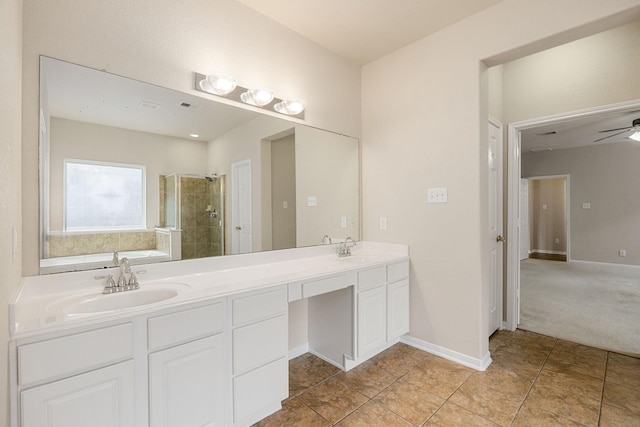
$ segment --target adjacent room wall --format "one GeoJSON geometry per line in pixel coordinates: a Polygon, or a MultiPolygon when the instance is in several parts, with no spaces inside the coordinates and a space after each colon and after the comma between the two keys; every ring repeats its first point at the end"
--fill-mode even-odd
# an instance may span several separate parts
{"type": "Polygon", "coordinates": [[[2,78],[0,82],[0,97],[5,101],[0,104],[0,215],[0,268],[2,275],[0,282],[0,363],[0,425],[9,425],[8,406],[8,351],[7,347],[9,327],[7,309],[11,295],[17,287],[22,276],[22,222],[21,175],[22,166],[21,157],[21,126],[22,52],[22,1],[18,0],[2,1],[2,11],[0,15],[0,67],[2,78]],[[17,237],[17,250],[14,255],[14,229],[17,237]]]}
{"type": "Polygon", "coordinates": [[[566,236],[566,180],[561,178],[535,179],[529,181],[529,216],[530,244],[531,252],[558,254],[566,254],[567,247],[566,236]]]}
{"type": "MultiPolygon", "coordinates": [[[[408,243],[411,249],[411,338],[437,350],[452,350],[453,358],[462,354],[471,358],[470,363],[482,364],[488,353],[488,311],[489,279],[487,197],[487,157],[488,79],[484,65],[495,65],[609,28],[633,17],[633,13],[611,16],[640,5],[639,1],[604,2],[597,0],[528,1],[524,0],[506,0],[497,5],[363,67],[362,130],[363,137],[364,235],[368,240],[408,243]],[[426,204],[427,188],[448,187],[448,204],[426,204]],[[378,224],[380,215],[388,217],[388,230],[380,230],[378,224]]],[[[507,117],[510,105],[504,104],[503,114],[507,117]]]]}
{"type": "Polygon", "coordinates": [[[638,182],[640,182],[640,143],[629,141],[547,152],[542,152],[523,156],[522,167],[523,176],[537,176],[561,174],[570,174],[570,216],[571,260],[577,260],[621,264],[640,265],[640,240],[637,232],[640,221],[640,197],[638,197],[638,182]],[[620,257],[617,252],[621,249],[626,250],[626,257],[620,257]],[[583,203],[590,203],[590,209],[583,209],[583,203]]]}

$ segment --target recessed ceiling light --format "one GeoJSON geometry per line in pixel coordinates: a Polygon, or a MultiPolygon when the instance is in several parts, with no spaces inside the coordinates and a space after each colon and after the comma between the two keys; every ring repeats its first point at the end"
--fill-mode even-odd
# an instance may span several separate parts
{"type": "Polygon", "coordinates": [[[633,140],[638,141],[640,142],[640,131],[637,131],[628,137],[628,138],[633,140]]]}
{"type": "Polygon", "coordinates": [[[201,135],[197,134],[194,133],[189,135],[193,138],[199,138],[200,136],[201,135]]]}

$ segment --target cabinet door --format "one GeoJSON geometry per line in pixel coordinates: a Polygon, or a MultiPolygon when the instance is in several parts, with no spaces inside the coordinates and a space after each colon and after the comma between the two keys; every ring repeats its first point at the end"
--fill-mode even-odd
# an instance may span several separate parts
{"type": "Polygon", "coordinates": [[[134,397],[134,364],[132,360],[26,390],[21,393],[21,409],[22,427],[85,427],[89,425],[93,427],[133,427],[135,406],[134,397]]]}
{"type": "Polygon", "coordinates": [[[149,383],[150,425],[156,427],[173,426],[177,427],[190,426],[222,426],[224,422],[224,393],[223,334],[213,336],[154,353],[149,356],[149,383]]]}
{"type": "Polygon", "coordinates": [[[387,340],[391,340],[409,332],[409,280],[406,279],[387,285],[387,340]]]}
{"type": "Polygon", "coordinates": [[[358,322],[357,329],[358,336],[357,340],[358,344],[358,356],[360,357],[384,345],[386,341],[386,286],[380,286],[375,288],[357,293],[357,318],[358,322]]]}

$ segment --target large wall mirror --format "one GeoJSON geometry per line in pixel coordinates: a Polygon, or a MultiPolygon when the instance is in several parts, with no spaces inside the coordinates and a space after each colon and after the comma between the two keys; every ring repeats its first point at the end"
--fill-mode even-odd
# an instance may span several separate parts
{"type": "Polygon", "coordinates": [[[359,238],[359,143],[356,139],[213,100],[214,96],[183,93],[47,57],[41,57],[40,106],[40,274],[112,267],[125,255],[134,264],[206,257],[316,245],[328,242],[325,235],[336,242],[347,237],[359,238]]]}

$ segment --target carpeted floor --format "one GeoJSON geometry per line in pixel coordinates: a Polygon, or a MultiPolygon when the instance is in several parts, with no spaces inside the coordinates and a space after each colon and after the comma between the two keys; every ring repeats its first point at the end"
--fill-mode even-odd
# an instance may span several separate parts
{"type": "Polygon", "coordinates": [[[640,355],[640,267],[632,267],[526,259],[521,262],[521,304],[519,328],[578,343],[626,354],[640,355]]]}

